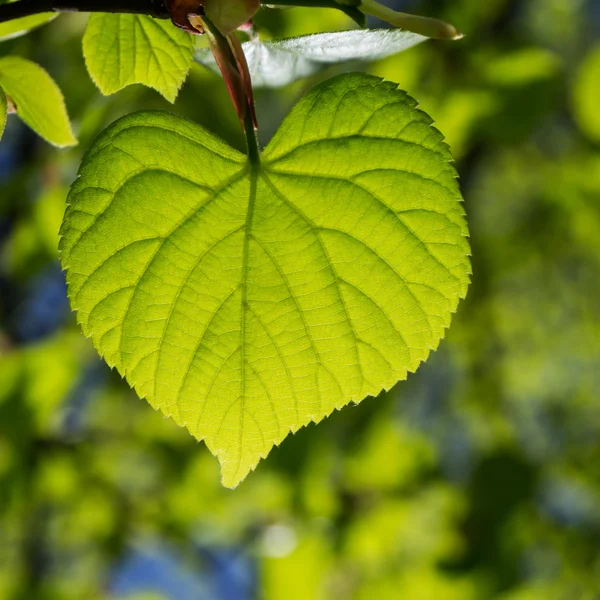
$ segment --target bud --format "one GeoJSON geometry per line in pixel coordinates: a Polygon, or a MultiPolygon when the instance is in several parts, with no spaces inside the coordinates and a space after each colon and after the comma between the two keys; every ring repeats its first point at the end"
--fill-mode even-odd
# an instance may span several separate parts
{"type": "Polygon", "coordinates": [[[380,4],[374,0],[362,0],[358,8],[363,13],[369,15],[374,16],[391,24],[399,28],[431,38],[447,40],[455,40],[460,39],[464,36],[454,26],[436,19],[403,13],[397,12],[380,4]]]}
{"type": "Polygon", "coordinates": [[[223,35],[227,35],[252,19],[260,7],[260,0],[204,0],[204,11],[206,15],[210,20],[219,30],[223,35]]]}
{"type": "Polygon", "coordinates": [[[251,20],[260,7],[260,0],[165,0],[173,23],[182,29],[194,34],[203,33],[201,22],[202,16],[206,16],[223,35],[227,35],[251,20]]]}
{"type": "Polygon", "coordinates": [[[197,0],[165,0],[172,22],[178,27],[190,33],[198,34],[202,32],[189,19],[203,14],[203,9],[201,3],[197,0]]]}

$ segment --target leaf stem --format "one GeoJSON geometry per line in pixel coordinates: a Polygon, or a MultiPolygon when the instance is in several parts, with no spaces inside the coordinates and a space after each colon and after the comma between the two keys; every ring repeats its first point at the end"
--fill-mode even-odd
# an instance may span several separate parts
{"type": "Polygon", "coordinates": [[[247,111],[243,122],[248,154],[248,159],[251,165],[255,167],[260,164],[260,153],[256,131],[250,112],[247,111]]]}
{"type": "Polygon", "coordinates": [[[260,165],[260,154],[256,132],[258,127],[256,118],[251,80],[247,62],[241,45],[234,32],[225,37],[219,30],[206,16],[196,18],[201,24],[207,36],[211,50],[222,74],[245,134],[249,161],[254,166],[260,165]]]}

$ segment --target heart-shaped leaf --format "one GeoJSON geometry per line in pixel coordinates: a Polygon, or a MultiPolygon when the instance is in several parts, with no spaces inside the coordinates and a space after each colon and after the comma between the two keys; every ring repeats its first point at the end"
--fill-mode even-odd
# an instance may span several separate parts
{"type": "MultiPolygon", "coordinates": [[[[352,60],[375,60],[398,53],[416,45],[428,38],[407,31],[382,29],[374,30],[362,29],[301,36],[270,42],[261,42],[257,39],[242,44],[246,56],[254,87],[281,87],[301,78],[307,77],[321,69],[323,65],[352,60]]],[[[217,64],[208,48],[198,48],[195,54],[195,60],[219,73],[217,64]]]]}
{"type": "Polygon", "coordinates": [[[157,90],[170,102],[174,102],[180,88],[186,77],[192,62],[194,43],[191,35],[175,27],[170,21],[157,19],[142,15],[124,14],[99,14],[91,14],[83,40],[83,49],[87,67],[90,75],[103,94],[108,95],[116,92],[131,84],[140,83],[157,90]]]}
{"type": "Polygon", "coordinates": [[[141,113],[120,119],[99,137],[83,161],[78,180],[73,184],[62,229],[61,259],[67,275],[71,300],[84,330],[110,365],[114,365],[142,397],[206,443],[221,461],[224,485],[234,486],[290,432],[328,415],[335,409],[388,389],[417,367],[438,344],[461,297],[465,296],[470,272],[466,224],[450,152],[429,118],[393,83],[360,73],[332,78],[311,91],[288,116],[256,165],[197,125],[165,113],[141,113]]]}

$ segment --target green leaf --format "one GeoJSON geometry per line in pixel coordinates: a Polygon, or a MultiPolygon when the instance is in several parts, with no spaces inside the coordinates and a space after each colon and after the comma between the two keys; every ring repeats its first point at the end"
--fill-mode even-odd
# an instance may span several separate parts
{"type": "MultiPolygon", "coordinates": [[[[353,30],[301,36],[272,42],[262,42],[255,40],[244,43],[243,47],[248,63],[254,87],[280,87],[319,71],[323,65],[352,60],[377,60],[398,53],[414,46],[427,39],[417,34],[399,30],[377,29],[379,30],[353,30]]],[[[194,59],[218,73],[218,67],[209,49],[205,48],[197,48],[194,59]]]]}
{"type": "Polygon", "coordinates": [[[573,91],[573,105],[574,115],[582,131],[595,141],[600,141],[600,111],[598,108],[598,99],[600,96],[600,45],[598,43],[586,57],[581,66],[577,75],[573,91]]]}
{"type": "Polygon", "coordinates": [[[61,259],[67,274],[70,298],[83,329],[101,353],[151,405],[204,441],[221,462],[224,485],[233,487],[289,433],[348,404],[391,387],[419,365],[438,344],[469,282],[467,229],[458,184],[447,146],[427,115],[393,83],[360,73],[339,76],[316,87],[294,108],[264,152],[261,165],[253,168],[245,157],[194,123],[166,113],[138,113],[119,120],[100,136],[86,156],[71,191],[62,230],[61,259]]]}
{"type": "Polygon", "coordinates": [[[50,13],[43,13],[12,20],[4,23],[0,23],[0,41],[2,41],[18,37],[27,33],[31,30],[47,23],[55,19],[58,15],[58,13],[48,12],[50,13]]]}
{"type": "Polygon", "coordinates": [[[170,21],[155,19],[146,16],[125,14],[91,14],[83,40],[83,50],[88,72],[103,94],[108,95],[116,92],[131,84],[140,83],[156,90],[173,103],[187,75],[193,58],[194,42],[191,35],[175,27],[170,21]]]}
{"type": "Polygon", "coordinates": [[[5,94],[1,87],[0,90],[0,141],[3,135],[6,124],[8,108],[6,95],[5,94]]]}
{"type": "Polygon", "coordinates": [[[57,85],[45,70],[34,62],[15,56],[7,56],[0,59],[0,85],[11,100],[17,113],[23,121],[42,137],[55,146],[62,147],[76,145],[77,141],[72,131],[62,94],[57,85]]]}

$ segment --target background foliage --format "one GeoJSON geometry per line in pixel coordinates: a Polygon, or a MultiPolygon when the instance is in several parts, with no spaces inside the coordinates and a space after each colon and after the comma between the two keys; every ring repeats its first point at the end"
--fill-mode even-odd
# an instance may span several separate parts
{"type": "MultiPolygon", "coordinates": [[[[457,160],[470,221],[474,274],[471,289],[441,347],[419,371],[386,395],[343,410],[287,439],[235,492],[220,487],[217,464],[204,447],[151,409],[102,363],[77,328],[68,306],[56,251],[67,186],[73,181],[82,154],[100,130],[121,115],[143,108],[167,109],[196,120],[241,150],[245,146],[221,79],[197,64],[173,107],[152,90],[133,85],[112,97],[102,97],[87,76],[81,49],[85,15],[65,15],[28,36],[3,42],[0,51],[39,62],[61,86],[81,145],[58,152],[11,116],[0,149],[0,595],[6,599],[153,598],[235,600],[254,599],[593,600],[600,594],[600,415],[599,388],[600,324],[597,307],[600,290],[600,115],[592,100],[598,97],[600,10],[595,0],[398,1],[394,8],[438,16],[456,24],[468,37],[454,44],[428,42],[399,55],[369,64],[338,65],[282,90],[260,90],[256,103],[265,144],[302,91],[331,74],[357,67],[395,81],[420,101],[448,138],[457,160]]],[[[335,11],[265,11],[255,20],[269,36],[280,37],[346,27],[351,24],[335,11]]]]}

